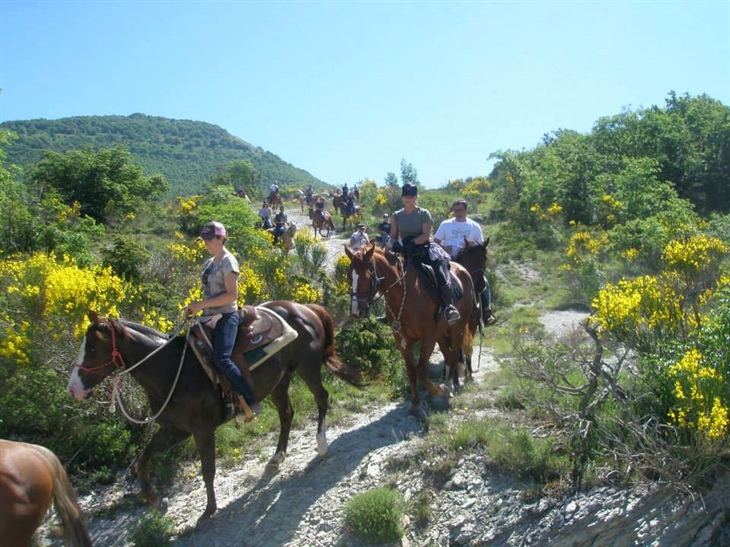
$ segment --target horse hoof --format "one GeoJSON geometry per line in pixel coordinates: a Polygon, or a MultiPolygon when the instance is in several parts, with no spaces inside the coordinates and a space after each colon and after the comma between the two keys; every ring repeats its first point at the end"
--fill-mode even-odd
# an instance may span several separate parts
{"type": "Polygon", "coordinates": [[[426,413],[419,407],[413,408],[413,407],[409,410],[408,414],[415,417],[419,422],[423,422],[426,421],[426,413]]]}
{"type": "Polygon", "coordinates": [[[169,508],[169,499],[166,497],[162,497],[159,501],[156,506],[157,510],[162,514],[166,514],[169,508]]]}
{"type": "Polygon", "coordinates": [[[282,452],[276,452],[269,461],[267,465],[270,466],[278,466],[282,463],[283,463],[286,457],[286,454],[282,452]]]}

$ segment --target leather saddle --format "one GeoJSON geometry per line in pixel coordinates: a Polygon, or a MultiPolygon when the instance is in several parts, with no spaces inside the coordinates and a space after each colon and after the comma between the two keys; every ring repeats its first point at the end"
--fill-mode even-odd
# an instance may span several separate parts
{"type": "MultiPolygon", "coordinates": [[[[410,263],[416,270],[423,284],[434,299],[438,302],[440,301],[439,295],[438,284],[434,270],[430,265],[417,260],[411,260],[410,263]]],[[[449,267],[449,272],[448,283],[453,296],[454,301],[460,300],[463,295],[463,287],[461,282],[449,267]]]]}
{"type": "MultiPolygon", "coordinates": [[[[233,354],[243,354],[255,349],[266,345],[282,336],[284,329],[280,317],[273,312],[265,308],[260,308],[250,305],[246,305],[238,309],[240,318],[239,327],[233,354]]],[[[199,340],[212,341],[215,325],[222,315],[218,314],[197,322],[190,330],[199,340]]]]}

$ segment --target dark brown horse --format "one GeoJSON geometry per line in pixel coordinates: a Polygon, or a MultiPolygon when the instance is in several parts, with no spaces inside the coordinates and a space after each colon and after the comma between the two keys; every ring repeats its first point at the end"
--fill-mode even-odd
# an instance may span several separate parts
{"type": "Polygon", "coordinates": [[[64,541],[67,546],[92,546],[86,522],[78,505],[77,499],[63,466],[53,452],[42,446],[0,439],[0,543],[9,546],[30,546],[32,536],[43,520],[52,500],[62,524],[64,541]]]}
{"type": "MultiPolygon", "coordinates": [[[[69,381],[68,392],[81,401],[105,378],[119,373],[120,368],[133,368],[130,373],[146,392],[152,412],[159,415],[160,428],[136,460],[135,467],[144,496],[152,505],[158,505],[158,497],[150,480],[148,465],[154,456],[193,436],[202,462],[202,472],[207,494],[207,504],[201,519],[211,516],[217,509],[214,487],[215,463],[215,429],[230,417],[219,390],[210,380],[191,351],[183,351],[186,345],[185,336],[170,338],[152,329],[127,321],[99,318],[90,313],[92,322],[87,331],[69,381]]],[[[327,452],[325,417],[328,409],[328,393],[322,384],[321,365],[353,385],[360,386],[359,378],[339,360],[334,347],[334,322],[324,307],[313,304],[305,305],[287,301],[273,301],[263,305],[282,317],[299,334],[296,339],[252,371],[256,400],[261,401],[269,395],[279,414],[280,432],[276,451],[268,464],[277,466],[285,459],[293,415],[288,389],[293,373],[298,372],[314,396],[318,410],[317,444],[320,455],[327,452]]]]}
{"type": "Polygon", "coordinates": [[[335,230],[332,215],[328,212],[323,210],[321,211],[315,211],[311,206],[309,209],[309,217],[312,221],[314,234],[316,238],[318,232],[321,237],[325,238],[329,237],[330,232],[335,230]]]}
{"type": "Polygon", "coordinates": [[[471,353],[472,337],[478,318],[473,283],[467,271],[460,265],[452,263],[451,269],[463,287],[463,296],[455,303],[462,318],[458,322],[449,327],[439,309],[439,305],[424,285],[415,267],[397,255],[371,246],[354,252],[345,246],[345,252],[352,262],[347,274],[351,285],[351,316],[358,318],[365,317],[376,294],[383,294],[386,305],[386,318],[393,331],[396,345],[404,358],[411,389],[412,400],[410,413],[423,418],[416,382],[421,381],[431,396],[444,396],[448,394],[444,387],[435,385],[428,377],[427,364],[437,342],[445,360],[447,381],[451,382],[457,366],[464,353],[471,353]],[[418,361],[414,361],[413,349],[416,342],[420,342],[418,361]]]}
{"type": "MultiPolygon", "coordinates": [[[[475,290],[478,296],[477,300],[479,304],[479,322],[478,326],[483,326],[487,322],[485,300],[483,296],[486,286],[486,272],[487,250],[490,240],[489,236],[483,243],[478,243],[472,240],[464,238],[465,245],[458,252],[454,259],[454,261],[462,265],[468,271],[472,278],[475,290]]],[[[473,379],[472,354],[466,354],[465,359],[467,380],[473,379]]],[[[458,381],[458,375],[454,378],[458,381]]],[[[474,335],[475,331],[471,333],[474,335]]]]}

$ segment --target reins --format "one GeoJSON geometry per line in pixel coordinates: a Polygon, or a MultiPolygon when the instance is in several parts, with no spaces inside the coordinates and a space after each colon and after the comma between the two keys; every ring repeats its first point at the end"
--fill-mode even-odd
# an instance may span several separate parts
{"type": "MultiPolygon", "coordinates": [[[[401,324],[400,320],[402,315],[406,298],[407,288],[407,284],[405,280],[405,272],[402,261],[399,259],[397,262],[397,267],[399,271],[399,276],[393,283],[383,290],[383,297],[394,286],[399,283],[403,286],[403,293],[397,316],[393,311],[386,299],[385,302],[386,306],[394,319],[391,328],[394,333],[400,332],[401,324]]],[[[378,278],[376,266],[377,262],[373,256],[371,264],[373,268],[374,277],[378,279],[385,279],[383,278],[378,278]]]]}
{"type": "MultiPolygon", "coordinates": [[[[110,361],[100,367],[78,367],[83,370],[91,371],[114,364],[117,369],[121,368],[121,371],[115,371],[110,377],[116,380],[113,387],[110,407],[109,411],[113,413],[117,404],[122,413],[130,422],[141,425],[147,424],[156,420],[166,408],[170,401],[178,383],[182,370],[188,346],[187,341],[184,345],[183,350],[176,375],[167,397],[156,414],[143,420],[132,417],[127,411],[119,394],[119,389],[123,381],[123,376],[130,373],[175,340],[172,336],[168,341],[154,350],[132,366],[126,367],[122,356],[117,348],[115,328],[109,326],[112,348],[110,361]]],[[[173,332],[179,332],[188,319],[181,317],[173,332]]],[[[189,335],[191,326],[189,323],[185,333],[185,340],[189,335]]]]}

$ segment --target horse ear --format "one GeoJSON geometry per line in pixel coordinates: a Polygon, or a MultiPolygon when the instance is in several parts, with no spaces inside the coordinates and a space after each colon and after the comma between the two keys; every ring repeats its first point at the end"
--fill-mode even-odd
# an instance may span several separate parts
{"type": "Polygon", "coordinates": [[[93,325],[98,326],[99,320],[98,313],[95,311],[90,309],[87,314],[89,319],[93,325]]]}
{"type": "Polygon", "coordinates": [[[488,236],[486,240],[484,242],[484,247],[486,248],[489,244],[491,236],[488,236]]]}
{"type": "Polygon", "coordinates": [[[364,255],[364,259],[366,260],[370,260],[372,257],[374,253],[375,247],[373,244],[369,249],[364,255]]]}
{"type": "Polygon", "coordinates": [[[353,258],[353,254],[349,247],[346,245],[344,245],[346,255],[352,260],[353,258]]]}

